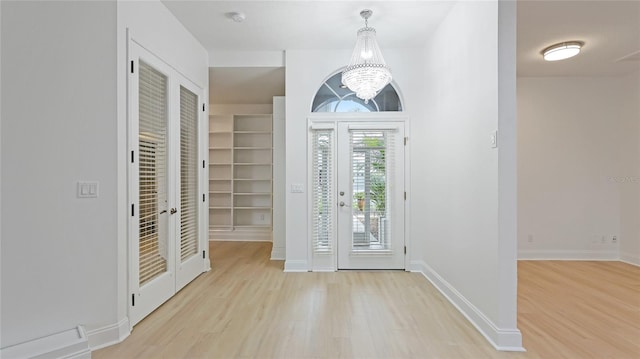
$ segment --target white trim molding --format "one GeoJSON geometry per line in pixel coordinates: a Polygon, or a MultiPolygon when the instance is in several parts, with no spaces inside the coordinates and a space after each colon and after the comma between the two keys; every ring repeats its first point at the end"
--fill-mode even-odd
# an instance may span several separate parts
{"type": "Polygon", "coordinates": [[[537,250],[520,250],[518,253],[518,260],[578,260],[601,261],[615,261],[619,260],[618,252],[614,250],[537,250]]]}
{"type": "Polygon", "coordinates": [[[624,252],[620,252],[620,256],[619,260],[622,262],[633,265],[638,266],[640,266],[640,256],[632,254],[633,253],[624,252]]]}
{"type": "Polygon", "coordinates": [[[284,247],[276,247],[274,246],[272,247],[271,258],[269,259],[274,260],[285,260],[286,258],[286,248],[284,247]]]}
{"type": "Polygon", "coordinates": [[[41,358],[91,359],[91,352],[89,348],[88,339],[84,329],[81,325],[77,327],[58,333],[19,344],[0,349],[0,357],[4,359],[21,358],[32,358],[36,357],[41,358]]]}
{"type": "Polygon", "coordinates": [[[272,242],[272,231],[248,230],[219,231],[213,230],[209,230],[209,241],[227,241],[250,242],[272,242]]]}
{"type": "Polygon", "coordinates": [[[92,351],[96,350],[115,344],[119,343],[126,339],[130,334],[130,324],[128,318],[126,317],[117,323],[88,331],[87,333],[89,345],[92,351]]]}
{"type": "Polygon", "coordinates": [[[411,261],[409,269],[413,272],[419,272],[437,288],[440,292],[459,312],[463,314],[468,321],[493,345],[496,350],[503,351],[511,351],[522,352],[526,350],[522,347],[522,336],[520,331],[516,328],[503,329],[498,327],[476,307],[470,302],[450,284],[423,261],[411,261]]]}
{"type": "Polygon", "coordinates": [[[284,272],[308,272],[309,268],[308,261],[304,260],[286,260],[285,263],[284,268],[284,272]]]}

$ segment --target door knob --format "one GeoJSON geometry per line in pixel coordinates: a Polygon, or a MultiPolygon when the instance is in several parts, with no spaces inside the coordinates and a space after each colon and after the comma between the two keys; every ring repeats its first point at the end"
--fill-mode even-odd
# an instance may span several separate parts
{"type": "Polygon", "coordinates": [[[342,207],[346,206],[344,205],[346,204],[342,201],[338,204],[342,207]]]}
{"type": "Polygon", "coordinates": [[[171,214],[175,214],[177,212],[176,208],[171,208],[170,213],[171,214]]]}

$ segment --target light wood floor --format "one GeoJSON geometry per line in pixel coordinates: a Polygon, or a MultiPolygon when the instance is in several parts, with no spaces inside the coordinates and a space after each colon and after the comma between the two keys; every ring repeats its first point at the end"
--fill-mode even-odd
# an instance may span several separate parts
{"type": "Polygon", "coordinates": [[[523,333],[526,353],[497,352],[439,293],[421,274],[398,271],[380,272],[282,273],[282,261],[269,261],[270,243],[211,242],[213,269],[202,275],[135,327],[131,335],[123,343],[94,352],[92,357],[99,358],[640,358],[640,268],[614,262],[520,262],[519,267],[519,327],[523,333]]]}

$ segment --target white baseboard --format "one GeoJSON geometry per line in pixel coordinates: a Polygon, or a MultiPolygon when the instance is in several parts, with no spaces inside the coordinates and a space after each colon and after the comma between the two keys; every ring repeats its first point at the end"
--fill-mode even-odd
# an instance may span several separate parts
{"type": "Polygon", "coordinates": [[[600,250],[518,250],[518,260],[578,260],[601,261],[617,261],[619,258],[618,252],[610,250],[606,251],[600,250]]]}
{"type": "Polygon", "coordinates": [[[209,231],[209,241],[240,241],[263,242],[272,242],[272,233],[271,229],[265,230],[245,230],[237,229],[239,230],[227,231],[209,231]]]}
{"type": "Polygon", "coordinates": [[[53,358],[76,359],[90,359],[91,357],[87,336],[82,326],[79,326],[65,331],[12,346],[0,349],[0,357],[4,359],[21,358],[37,358],[42,359],[53,358]]]}
{"type": "Polygon", "coordinates": [[[509,329],[503,329],[499,328],[476,307],[443,278],[423,261],[410,261],[410,271],[418,272],[422,274],[445,296],[454,307],[464,315],[467,319],[497,350],[504,351],[526,351],[522,346],[522,337],[521,333],[517,328],[509,329]]]}
{"type": "Polygon", "coordinates": [[[284,272],[308,272],[309,270],[308,262],[305,260],[286,260],[284,266],[284,272]]]}
{"type": "Polygon", "coordinates": [[[286,259],[285,255],[285,247],[273,247],[272,250],[271,256],[271,260],[284,260],[286,259]]]}
{"type": "Polygon", "coordinates": [[[129,336],[130,332],[130,327],[128,318],[126,317],[117,323],[100,328],[94,329],[87,332],[90,350],[97,350],[121,342],[129,336]]]}
{"type": "Polygon", "coordinates": [[[621,252],[620,255],[620,261],[624,262],[631,265],[640,266],[640,256],[636,255],[626,252],[621,252]]]}

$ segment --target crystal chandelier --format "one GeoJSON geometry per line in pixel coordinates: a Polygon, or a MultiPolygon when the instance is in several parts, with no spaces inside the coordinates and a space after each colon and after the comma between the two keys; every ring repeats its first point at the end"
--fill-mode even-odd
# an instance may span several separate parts
{"type": "Polygon", "coordinates": [[[350,89],[355,92],[356,96],[364,100],[365,104],[371,99],[390,82],[392,78],[390,69],[386,64],[376,40],[376,32],[374,28],[368,27],[368,19],[372,14],[371,10],[365,9],[360,12],[360,16],[365,20],[365,27],[358,30],[356,44],[353,52],[349,64],[342,74],[342,83],[350,89]]]}

